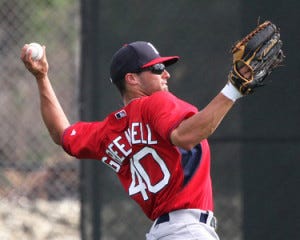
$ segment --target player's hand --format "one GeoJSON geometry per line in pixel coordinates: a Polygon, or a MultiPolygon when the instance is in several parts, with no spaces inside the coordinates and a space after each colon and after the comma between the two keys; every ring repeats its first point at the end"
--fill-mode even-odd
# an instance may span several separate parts
{"type": "Polygon", "coordinates": [[[21,57],[20,57],[24,64],[27,69],[35,76],[37,80],[42,79],[47,76],[49,67],[46,56],[46,48],[47,47],[43,46],[43,50],[44,52],[42,58],[39,60],[34,60],[31,58],[31,54],[30,50],[26,55],[27,49],[30,46],[27,44],[25,44],[22,49],[21,52],[21,57]]]}
{"type": "Polygon", "coordinates": [[[283,44],[280,38],[279,28],[274,24],[269,21],[266,21],[259,25],[246,36],[232,47],[233,61],[231,71],[229,72],[228,79],[242,95],[247,95],[253,93],[256,89],[256,88],[264,86],[266,82],[265,80],[272,72],[276,68],[282,66],[285,57],[282,50],[282,46],[283,44]],[[243,74],[244,67],[248,67],[249,73],[252,73],[248,77],[243,74]]]}
{"type": "Polygon", "coordinates": [[[251,78],[252,74],[252,72],[250,68],[246,65],[244,66],[240,69],[239,68],[239,72],[244,78],[249,79],[251,78]]]}

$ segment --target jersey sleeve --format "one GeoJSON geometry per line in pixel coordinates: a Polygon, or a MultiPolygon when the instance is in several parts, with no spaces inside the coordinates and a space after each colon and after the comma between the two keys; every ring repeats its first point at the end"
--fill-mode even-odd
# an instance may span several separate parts
{"type": "Polygon", "coordinates": [[[66,129],[62,137],[62,146],[65,151],[72,156],[79,158],[97,158],[97,153],[99,148],[100,148],[99,144],[100,136],[99,132],[104,128],[104,122],[77,122],[66,129]]]}
{"type": "Polygon", "coordinates": [[[195,114],[198,110],[196,107],[178,98],[169,92],[162,91],[153,94],[148,98],[143,107],[146,116],[151,125],[162,138],[170,142],[170,137],[171,131],[177,127],[183,120],[188,118],[195,114]]]}

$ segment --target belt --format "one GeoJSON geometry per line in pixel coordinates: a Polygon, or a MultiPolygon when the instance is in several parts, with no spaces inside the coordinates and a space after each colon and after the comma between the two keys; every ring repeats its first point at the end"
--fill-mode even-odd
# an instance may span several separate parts
{"type": "MultiPolygon", "coordinates": [[[[205,212],[201,212],[199,217],[200,218],[196,220],[202,223],[206,224],[216,229],[217,225],[217,221],[216,217],[213,216],[209,218],[209,214],[210,215],[208,211],[207,210],[205,214],[205,212]]],[[[168,213],[166,213],[157,218],[156,223],[155,221],[155,226],[162,223],[169,222],[170,220],[170,214],[168,213]]]]}

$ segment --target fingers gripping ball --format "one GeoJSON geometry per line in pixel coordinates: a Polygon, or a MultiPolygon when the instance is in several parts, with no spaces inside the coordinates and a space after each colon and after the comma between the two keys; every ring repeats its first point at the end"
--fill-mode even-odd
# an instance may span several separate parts
{"type": "Polygon", "coordinates": [[[238,90],[243,96],[253,92],[253,89],[264,85],[265,78],[277,67],[284,61],[284,55],[282,49],[282,42],[280,39],[279,29],[275,25],[269,21],[267,21],[261,24],[245,37],[241,40],[232,48],[233,60],[232,68],[229,74],[229,80],[238,90]],[[246,78],[239,70],[247,68],[251,72],[250,76],[246,78]]]}
{"type": "Polygon", "coordinates": [[[41,45],[37,43],[30,43],[28,48],[27,49],[26,54],[29,54],[30,50],[31,52],[31,58],[36,61],[41,59],[43,56],[43,49],[41,45]]]}

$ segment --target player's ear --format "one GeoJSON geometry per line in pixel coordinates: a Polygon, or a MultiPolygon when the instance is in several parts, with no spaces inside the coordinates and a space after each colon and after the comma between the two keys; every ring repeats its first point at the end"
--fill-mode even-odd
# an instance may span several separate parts
{"type": "Polygon", "coordinates": [[[125,76],[125,82],[130,85],[136,85],[138,82],[138,75],[135,73],[127,73],[125,76]]]}

